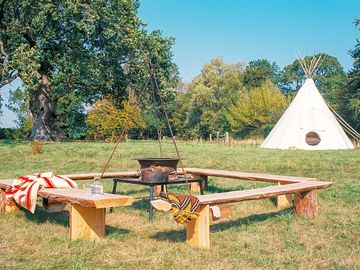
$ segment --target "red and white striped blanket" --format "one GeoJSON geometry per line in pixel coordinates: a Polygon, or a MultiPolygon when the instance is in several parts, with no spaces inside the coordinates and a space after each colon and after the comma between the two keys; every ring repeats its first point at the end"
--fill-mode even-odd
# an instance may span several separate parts
{"type": "Polygon", "coordinates": [[[77,188],[77,184],[72,180],[64,176],[54,175],[51,171],[46,173],[37,173],[33,175],[20,176],[12,182],[12,187],[5,191],[7,198],[12,198],[21,206],[33,213],[35,212],[37,196],[38,190],[44,188],[77,188]]]}

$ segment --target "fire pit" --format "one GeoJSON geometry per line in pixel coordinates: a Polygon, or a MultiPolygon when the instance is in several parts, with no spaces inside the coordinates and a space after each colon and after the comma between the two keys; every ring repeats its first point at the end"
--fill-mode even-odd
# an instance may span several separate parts
{"type": "Polygon", "coordinates": [[[177,165],[180,159],[174,158],[136,158],[140,164],[141,168],[141,180],[148,182],[168,182],[166,181],[177,179],[177,165]]]}

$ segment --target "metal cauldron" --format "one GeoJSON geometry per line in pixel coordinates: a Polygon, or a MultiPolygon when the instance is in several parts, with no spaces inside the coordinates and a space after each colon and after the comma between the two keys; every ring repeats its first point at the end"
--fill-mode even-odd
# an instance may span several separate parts
{"type": "Polygon", "coordinates": [[[177,172],[177,165],[180,159],[174,158],[136,158],[140,164],[141,168],[141,175],[140,179],[143,181],[152,182],[166,182],[173,179],[177,178],[176,170],[177,172]]]}

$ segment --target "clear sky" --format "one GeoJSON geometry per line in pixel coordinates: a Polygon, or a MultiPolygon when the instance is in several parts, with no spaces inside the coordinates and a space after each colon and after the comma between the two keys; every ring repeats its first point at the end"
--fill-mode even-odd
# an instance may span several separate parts
{"type": "Polygon", "coordinates": [[[241,61],[245,63],[252,60],[265,58],[271,61],[275,61],[281,68],[295,60],[295,54],[298,50],[302,56],[323,52],[337,57],[346,71],[352,67],[352,60],[347,51],[355,47],[356,37],[360,38],[360,31],[355,28],[353,22],[356,17],[360,17],[360,0],[312,0],[209,0],[140,0],[139,17],[148,24],[148,30],[161,29],[166,36],[172,36],[176,38],[176,44],[173,48],[174,60],[178,65],[180,73],[184,80],[188,82],[201,71],[202,66],[216,56],[223,56],[226,62],[241,61]]]}

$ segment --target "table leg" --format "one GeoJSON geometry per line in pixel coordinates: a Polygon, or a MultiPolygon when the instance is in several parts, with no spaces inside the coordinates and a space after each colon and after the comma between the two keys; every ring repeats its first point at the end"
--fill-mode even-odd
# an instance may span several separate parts
{"type": "MultiPolygon", "coordinates": [[[[112,194],[116,194],[117,185],[117,181],[113,180],[113,185],[112,194]]],[[[113,211],[113,207],[110,207],[110,213],[114,212],[113,211]]]]}
{"type": "Polygon", "coordinates": [[[152,199],[153,201],[154,193],[154,186],[150,186],[150,196],[149,201],[150,199],[149,206],[149,222],[152,223],[153,215],[153,209],[151,203],[152,199]]]}
{"type": "Polygon", "coordinates": [[[200,188],[200,194],[203,195],[204,195],[204,180],[203,180],[199,182],[200,188]]]}
{"type": "Polygon", "coordinates": [[[207,175],[203,175],[202,177],[204,180],[204,188],[207,189],[208,187],[208,176],[207,175]]]}
{"type": "Polygon", "coordinates": [[[117,181],[113,180],[113,186],[112,193],[115,194],[116,194],[117,185],[117,181]]]}

